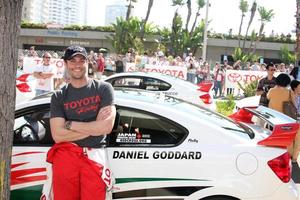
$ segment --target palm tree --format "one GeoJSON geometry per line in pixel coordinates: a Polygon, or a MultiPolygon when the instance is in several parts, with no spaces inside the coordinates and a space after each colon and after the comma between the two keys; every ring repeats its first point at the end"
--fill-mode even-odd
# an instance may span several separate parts
{"type": "MultiPolygon", "coordinates": [[[[181,34],[181,30],[182,22],[181,18],[178,13],[178,8],[176,8],[172,21],[172,25],[171,38],[171,42],[172,54],[174,55],[178,55],[178,40],[181,40],[181,38],[177,38],[179,37],[177,36],[181,34]]],[[[172,6],[183,6],[185,4],[184,1],[185,0],[172,0],[172,6]]]]}
{"type": "Polygon", "coordinates": [[[126,0],[129,1],[129,5],[127,6],[128,8],[127,7],[126,20],[128,20],[130,18],[131,14],[131,10],[134,6],[133,7],[132,3],[136,3],[138,1],[136,0],[126,0]]]}
{"type": "Polygon", "coordinates": [[[248,34],[248,33],[250,26],[251,25],[254,18],[257,7],[257,5],[256,1],[254,1],[251,8],[251,14],[248,24],[246,31],[246,32],[243,44],[243,52],[245,48],[245,44],[248,34]]]}
{"type": "Polygon", "coordinates": [[[188,34],[188,27],[190,19],[192,14],[191,1],[192,0],[187,0],[187,4],[188,12],[186,22],[185,29],[188,34]]]}
{"type": "Polygon", "coordinates": [[[205,0],[197,0],[197,4],[198,6],[194,21],[191,29],[189,35],[191,36],[194,31],[197,21],[197,20],[200,15],[200,9],[204,7],[205,5],[205,0]]]}
{"type": "Polygon", "coordinates": [[[260,19],[261,23],[258,36],[254,46],[253,52],[254,54],[256,50],[256,46],[258,42],[262,39],[263,35],[263,31],[266,24],[266,23],[271,21],[271,20],[274,16],[275,15],[272,9],[270,10],[268,10],[263,7],[258,7],[258,11],[260,15],[260,19]]]}
{"type": "Polygon", "coordinates": [[[300,0],[296,0],[296,5],[297,9],[296,14],[296,43],[295,52],[298,60],[299,60],[300,50],[300,0]]]}
{"type": "Polygon", "coordinates": [[[238,45],[240,49],[240,39],[242,28],[243,22],[244,16],[245,18],[245,13],[248,12],[248,8],[249,6],[247,0],[240,0],[240,3],[239,8],[241,11],[242,12],[240,26],[239,25],[238,40],[238,45]]]}
{"type": "Polygon", "coordinates": [[[144,37],[145,31],[145,27],[147,22],[150,15],[151,9],[153,5],[154,1],[155,0],[149,0],[148,3],[148,7],[145,19],[143,19],[141,26],[141,35],[140,37],[142,42],[144,37]]]}

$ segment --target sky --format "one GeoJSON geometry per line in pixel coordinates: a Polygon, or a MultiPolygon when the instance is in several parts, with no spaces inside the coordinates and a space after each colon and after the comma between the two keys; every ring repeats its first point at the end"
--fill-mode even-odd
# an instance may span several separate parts
{"type": "MultiPolygon", "coordinates": [[[[220,33],[228,33],[231,28],[233,33],[237,35],[241,18],[241,12],[239,8],[239,4],[240,0],[210,0],[210,4],[208,18],[211,22],[208,29],[220,33]]],[[[279,35],[282,33],[286,34],[290,33],[294,35],[296,19],[295,20],[296,6],[296,0],[256,0],[258,6],[263,6],[268,10],[273,9],[275,15],[271,22],[267,23],[264,30],[267,37],[273,31],[279,35]]],[[[170,27],[175,10],[175,7],[171,7],[172,1],[170,0],[155,0],[151,12],[149,21],[161,27],[170,27]]],[[[115,3],[119,4],[121,3],[126,4],[127,0],[87,0],[90,1],[88,20],[89,25],[98,26],[104,25],[105,7],[106,5],[110,5],[115,3]]],[[[135,4],[134,15],[140,18],[144,18],[147,10],[148,0],[139,0],[135,4]]],[[[249,32],[254,29],[258,32],[260,26],[259,15],[258,11],[257,11],[249,32]]],[[[244,25],[242,29],[242,34],[245,34],[250,15],[250,10],[244,18],[244,25]]],[[[178,9],[184,20],[186,18],[187,10],[186,6],[180,8],[178,9]]],[[[192,24],[196,10],[196,1],[192,0],[193,13],[190,24],[192,24]]],[[[205,6],[201,11],[200,18],[205,18],[206,12],[205,6]]],[[[249,5],[249,11],[254,0],[247,0],[249,5]]]]}

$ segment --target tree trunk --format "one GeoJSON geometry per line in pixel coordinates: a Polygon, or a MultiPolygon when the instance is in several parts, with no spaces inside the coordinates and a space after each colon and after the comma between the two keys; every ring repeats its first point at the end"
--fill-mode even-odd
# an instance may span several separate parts
{"type": "Polygon", "coordinates": [[[185,30],[186,28],[186,33],[188,33],[188,27],[190,20],[192,12],[191,5],[191,0],[187,0],[187,4],[188,12],[187,16],[185,30]]]}
{"type": "Polygon", "coordinates": [[[127,9],[126,17],[126,21],[129,20],[129,19],[131,15],[132,1],[133,0],[128,0],[130,1],[127,9]]]}
{"type": "Polygon", "coordinates": [[[23,0],[2,0],[0,3],[0,71],[1,80],[0,78],[0,124],[0,172],[0,200],[6,200],[10,199],[10,171],[13,136],[15,101],[15,88],[17,60],[17,41],[20,29],[21,13],[23,0]]]}
{"type": "Polygon", "coordinates": [[[153,5],[154,0],[149,0],[148,5],[147,13],[145,18],[142,22],[141,33],[140,37],[141,39],[142,42],[144,37],[145,31],[145,27],[147,22],[150,15],[151,9],[153,5]]]}
{"type": "Polygon", "coordinates": [[[297,57],[297,61],[299,60],[300,54],[300,0],[297,0],[296,3],[297,10],[296,11],[296,43],[295,52],[297,57]]]}
{"type": "Polygon", "coordinates": [[[198,10],[197,10],[195,18],[191,29],[189,34],[190,38],[192,34],[193,33],[196,26],[197,20],[200,15],[200,7],[198,7],[198,10]]]}
{"type": "Polygon", "coordinates": [[[254,1],[252,5],[252,7],[250,11],[251,11],[251,15],[249,21],[246,31],[245,37],[243,42],[243,46],[242,50],[244,51],[245,47],[245,43],[247,39],[248,33],[250,26],[251,25],[254,18],[257,6],[257,3],[254,1]]]}
{"type": "Polygon", "coordinates": [[[242,13],[241,22],[240,23],[238,35],[238,47],[240,48],[241,45],[240,44],[241,34],[243,22],[244,17],[244,13],[242,13]]]}

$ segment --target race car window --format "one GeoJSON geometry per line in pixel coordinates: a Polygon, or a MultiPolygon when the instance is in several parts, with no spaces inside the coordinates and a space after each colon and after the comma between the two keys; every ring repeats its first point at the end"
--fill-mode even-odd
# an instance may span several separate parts
{"type": "Polygon", "coordinates": [[[51,135],[49,122],[50,116],[49,108],[40,109],[40,107],[35,107],[37,108],[32,108],[17,112],[16,114],[14,128],[14,135],[13,144],[16,146],[28,146],[26,145],[35,146],[51,146],[54,142],[51,135]]]}
{"type": "Polygon", "coordinates": [[[176,123],[167,119],[152,113],[148,113],[143,111],[121,108],[120,107],[117,111],[118,118],[117,116],[115,124],[113,131],[110,135],[109,146],[115,146],[119,147],[124,146],[128,147],[129,146],[133,147],[137,146],[160,147],[167,147],[179,145],[186,137],[188,133],[187,129],[176,123]]]}
{"type": "Polygon", "coordinates": [[[141,85],[142,79],[143,78],[135,77],[119,77],[109,81],[112,85],[114,87],[119,87],[132,88],[143,89],[141,88],[140,88],[142,84],[141,85]]]}
{"type": "Polygon", "coordinates": [[[161,80],[153,78],[145,77],[143,83],[146,90],[155,91],[165,91],[170,89],[171,87],[171,85],[161,80]]]}

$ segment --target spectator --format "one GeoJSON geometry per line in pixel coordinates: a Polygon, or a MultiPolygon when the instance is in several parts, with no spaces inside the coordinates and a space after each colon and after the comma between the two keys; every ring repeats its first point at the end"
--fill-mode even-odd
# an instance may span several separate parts
{"type": "Polygon", "coordinates": [[[276,85],[276,77],[275,79],[274,74],[276,70],[276,69],[273,63],[270,63],[266,68],[267,72],[267,76],[266,77],[261,79],[258,84],[256,91],[256,95],[260,95],[260,99],[259,104],[260,105],[268,107],[269,100],[268,102],[267,95],[268,91],[276,85]]]}
{"type": "Polygon", "coordinates": [[[97,79],[101,79],[103,73],[105,68],[105,60],[103,56],[103,53],[99,53],[98,58],[96,62],[97,62],[97,68],[96,73],[95,71],[96,77],[97,79]]]}
{"type": "Polygon", "coordinates": [[[298,66],[297,67],[295,66],[290,73],[291,76],[295,79],[299,81],[300,81],[300,71],[299,73],[300,67],[299,68],[300,63],[300,59],[298,62],[298,66]]]}
{"type": "Polygon", "coordinates": [[[124,66],[123,59],[122,61],[122,56],[120,55],[118,55],[116,61],[115,60],[116,69],[116,73],[120,73],[125,71],[124,66]]]}
{"type": "Polygon", "coordinates": [[[35,50],[35,46],[31,46],[27,55],[29,57],[38,57],[38,55],[35,50]]]}
{"type": "Polygon", "coordinates": [[[251,67],[252,70],[255,71],[260,71],[261,69],[258,61],[255,61],[253,65],[251,67]]]}
{"type": "MultiPolygon", "coordinates": [[[[267,98],[269,101],[269,105],[268,107],[283,113],[283,102],[289,100],[290,92],[290,91],[287,87],[290,83],[291,81],[290,76],[284,73],[280,73],[276,78],[276,85],[273,89],[272,87],[267,94],[267,98]]],[[[292,102],[296,105],[295,101],[295,97],[294,93],[291,92],[292,102]]]]}
{"type": "Polygon", "coordinates": [[[190,83],[195,83],[196,73],[196,67],[193,59],[191,58],[189,61],[188,65],[187,63],[187,81],[192,82],[190,83]]]}
{"type": "Polygon", "coordinates": [[[34,71],[33,76],[37,79],[36,82],[36,89],[35,87],[36,92],[36,96],[52,91],[54,86],[53,79],[54,72],[54,68],[50,63],[51,58],[51,54],[49,52],[45,52],[42,57],[42,65],[37,66],[35,70],[34,71]]]}
{"type": "Polygon", "coordinates": [[[224,82],[225,78],[225,71],[223,67],[221,67],[221,65],[217,62],[214,69],[214,85],[215,97],[221,97],[223,95],[222,92],[224,82]],[[218,90],[219,92],[219,96],[218,95],[218,90]]]}
{"type": "Polygon", "coordinates": [[[141,59],[141,65],[143,69],[147,63],[148,65],[149,63],[149,58],[147,52],[144,52],[144,53],[141,59]]]}

